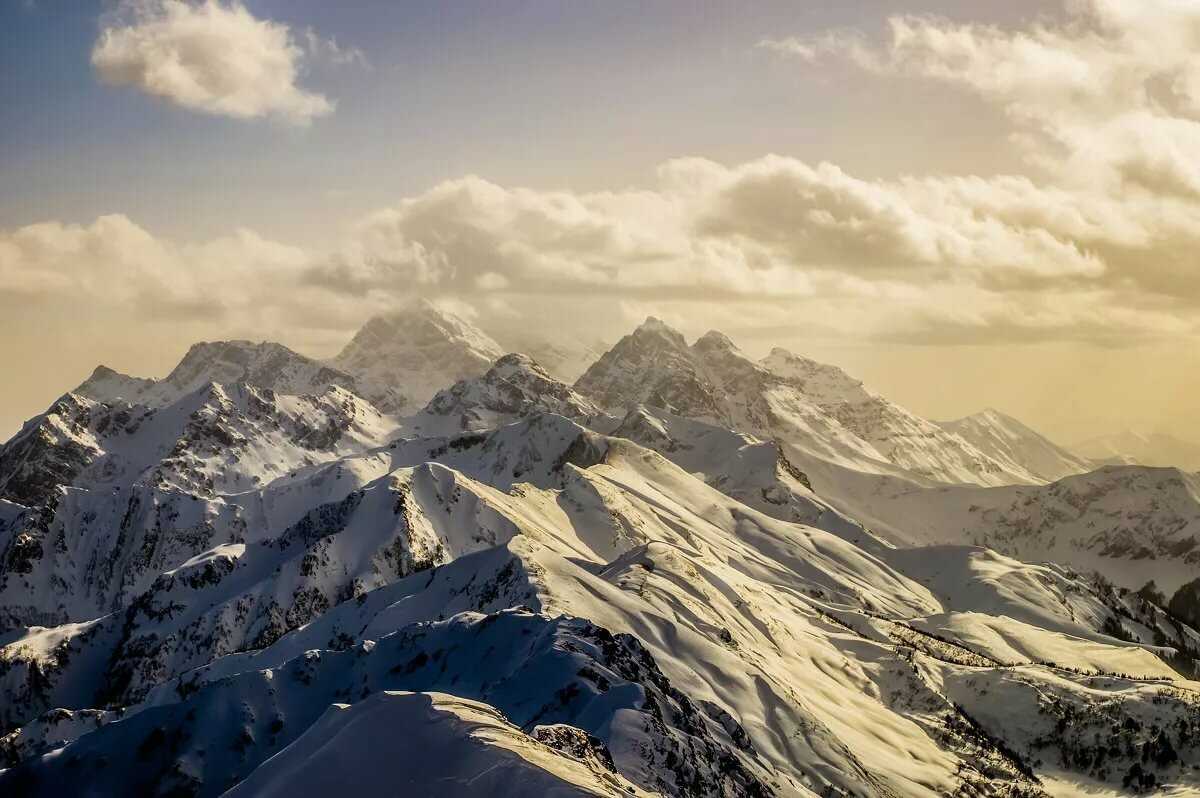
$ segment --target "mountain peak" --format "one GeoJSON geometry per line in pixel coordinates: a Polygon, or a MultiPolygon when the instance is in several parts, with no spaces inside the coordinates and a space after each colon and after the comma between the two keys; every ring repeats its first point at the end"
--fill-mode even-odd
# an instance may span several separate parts
{"type": "Polygon", "coordinates": [[[353,375],[365,397],[386,413],[410,413],[424,406],[439,390],[460,380],[481,375],[505,354],[497,342],[469,322],[421,297],[391,312],[370,318],[331,362],[335,367],[353,375]]]}
{"type": "Polygon", "coordinates": [[[599,407],[567,385],[556,380],[531,358],[518,352],[502,356],[483,376],[460,380],[452,386],[438,392],[414,422],[414,428],[426,434],[433,432],[439,434],[467,430],[489,429],[532,415],[548,413],[574,419],[592,418],[602,414],[599,407]]]}
{"type": "Polygon", "coordinates": [[[109,379],[120,374],[120,373],[113,369],[102,364],[96,367],[88,378],[88,382],[99,380],[109,379]]]}
{"type": "Polygon", "coordinates": [[[598,402],[602,407],[623,413],[631,406],[647,400],[657,384],[665,380],[699,383],[696,356],[680,333],[655,317],[650,317],[631,333],[625,336],[588,368],[575,384],[576,390],[598,402]]]}
{"type": "Polygon", "coordinates": [[[644,340],[650,338],[660,338],[680,347],[686,346],[686,341],[680,332],[656,317],[648,316],[644,322],[635,329],[631,335],[634,339],[644,340]]]}
{"type": "Polygon", "coordinates": [[[1085,459],[1077,456],[1057,445],[1019,420],[994,408],[990,407],[952,422],[938,422],[938,426],[962,438],[1013,473],[1024,470],[1036,481],[1054,481],[1089,470],[1091,466],[1085,459]]]}
{"type": "Polygon", "coordinates": [[[503,354],[501,347],[487,335],[464,319],[435,305],[426,299],[420,298],[398,309],[372,317],[358,332],[338,356],[337,360],[353,357],[357,350],[387,345],[400,341],[406,346],[417,345],[422,346],[451,341],[459,341],[483,353],[487,353],[493,359],[503,354]]]}
{"type": "Polygon", "coordinates": [[[510,353],[504,355],[495,362],[489,372],[503,373],[532,371],[541,373],[545,373],[544,369],[529,356],[521,353],[510,353]]]}
{"type": "Polygon", "coordinates": [[[724,334],[715,330],[711,330],[695,342],[693,346],[696,350],[709,352],[720,351],[739,352],[740,350],[732,340],[724,334]]]}

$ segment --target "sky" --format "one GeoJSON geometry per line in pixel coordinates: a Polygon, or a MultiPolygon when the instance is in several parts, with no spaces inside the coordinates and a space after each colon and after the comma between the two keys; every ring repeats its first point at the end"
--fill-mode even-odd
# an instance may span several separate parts
{"type": "Polygon", "coordinates": [[[831,4],[796,2],[324,2],[320,0],[0,0],[0,436],[6,437],[101,363],[137,375],[163,376],[193,341],[237,337],[278,340],[314,357],[334,354],[368,316],[424,295],[500,334],[532,332],[579,342],[611,342],[652,314],[693,335],[720,328],[754,355],[778,346],[840,365],[919,414],[945,420],[994,406],[1067,443],[1129,427],[1200,440],[1191,399],[1200,387],[1200,269],[1200,3],[1183,0],[864,0],[831,4]]]}

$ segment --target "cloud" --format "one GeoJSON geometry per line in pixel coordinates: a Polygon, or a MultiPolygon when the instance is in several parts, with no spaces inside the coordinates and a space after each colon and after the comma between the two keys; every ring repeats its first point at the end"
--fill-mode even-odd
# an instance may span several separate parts
{"type": "MultiPolygon", "coordinates": [[[[370,315],[417,293],[439,298],[488,325],[527,325],[530,318],[569,329],[587,317],[591,334],[612,337],[646,312],[744,332],[793,330],[797,336],[934,345],[1070,341],[1107,347],[1200,336],[1200,59],[1200,10],[1163,0],[1133,5],[1125,0],[1093,0],[1072,4],[1068,16],[1015,31],[909,15],[892,19],[888,40],[877,45],[850,31],[768,45],[808,62],[845,55],[873,75],[928,80],[969,90],[1004,107],[1023,136],[1029,175],[932,175],[866,179],[836,165],[771,155],[735,165],[685,157],[663,163],[643,188],[583,193],[503,186],[474,175],[448,180],[359,219],[329,252],[308,251],[243,230],[213,241],[187,245],[160,238],[123,216],[105,216],[84,227],[53,222],[0,233],[0,310],[69,320],[81,313],[123,324],[128,319],[185,319],[218,334],[278,335],[291,341],[337,339],[370,315]]],[[[294,48],[286,28],[256,20],[238,5],[167,3],[101,42],[177,40],[190,25],[246,28],[282,49],[294,48]]],[[[308,51],[356,62],[349,51],[306,34],[308,51]]],[[[181,51],[207,53],[206,34],[181,51]]],[[[290,56],[286,85],[294,90],[295,56],[290,56]]]]}
{"type": "MultiPolygon", "coordinates": [[[[285,24],[255,18],[239,1],[125,0],[105,23],[91,53],[91,63],[102,80],[116,86],[130,86],[190,110],[242,119],[271,117],[302,127],[334,110],[334,104],[324,96],[297,86],[306,53],[285,24]]],[[[346,50],[309,32],[305,39],[327,57],[355,60],[363,56],[356,50],[346,50]]]]}
{"type": "Polygon", "coordinates": [[[0,311],[10,318],[21,312],[64,319],[88,317],[119,323],[132,318],[142,321],[168,320],[174,322],[191,320],[214,324],[240,323],[244,329],[255,314],[264,313],[267,321],[280,317],[285,302],[305,301],[289,289],[292,282],[308,267],[310,255],[297,248],[267,240],[246,229],[202,244],[182,244],[159,238],[122,215],[108,215],[85,226],[52,222],[26,226],[0,235],[0,281],[8,290],[0,293],[0,311]]]}
{"type": "Polygon", "coordinates": [[[1005,200],[981,186],[951,190],[941,183],[860,180],[829,164],[811,166],[798,160],[771,156],[732,167],[693,157],[663,164],[654,189],[582,194],[503,187],[474,176],[450,181],[361,220],[341,250],[315,268],[309,279],[332,290],[362,295],[403,286],[468,294],[493,291],[540,294],[618,294],[645,298],[772,297],[803,298],[834,290],[861,294],[879,281],[919,285],[937,279],[994,284],[1090,280],[1104,276],[1105,262],[1077,242],[1065,225],[1048,226],[1046,220],[1001,212],[1005,200]]]}
{"type": "Polygon", "coordinates": [[[919,78],[961,87],[1003,107],[1022,130],[1030,161],[1061,182],[1113,191],[1121,189],[1195,198],[1200,196],[1200,167],[1195,156],[1200,149],[1200,60],[1195,55],[1200,44],[1200,4],[1175,0],[1075,0],[1065,3],[1063,16],[1016,29],[951,21],[937,17],[901,15],[890,18],[888,40],[873,47],[862,34],[840,32],[764,42],[764,46],[810,63],[836,54],[873,73],[919,78]]]}
{"type": "Polygon", "coordinates": [[[1200,308],[1200,280],[1191,255],[1200,247],[1198,206],[1179,200],[1139,203],[1040,184],[1026,177],[935,177],[864,180],[833,166],[771,156],[732,166],[692,157],[663,163],[646,189],[580,193],[502,186],[475,176],[447,181],[361,218],[330,251],[318,252],[266,239],[247,229],[204,243],[183,244],[158,237],[123,216],[102,217],[88,226],[47,223],[0,233],[0,276],[13,306],[55,308],[66,318],[75,307],[116,320],[208,317],[211,336],[236,331],[256,337],[285,331],[289,340],[347,333],[368,316],[418,293],[472,308],[485,323],[511,326],[531,317],[571,327],[578,318],[590,318],[598,335],[619,335],[638,312],[653,312],[738,329],[790,329],[851,340],[938,344],[1056,340],[1089,341],[1106,346],[1196,335],[1200,308]]]}
{"type": "MultiPolygon", "coordinates": [[[[1170,313],[1189,313],[1200,304],[1200,270],[1196,255],[1200,237],[1200,115],[1200,4],[1171,0],[1073,0],[1064,4],[1060,15],[1015,28],[956,22],[933,16],[898,15],[890,18],[886,40],[873,44],[862,32],[832,31],[815,36],[770,40],[760,45],[807,64],[840,57],[880,79],[919,79],[971,92],[1003,109],[1012,123],[1012,138],[1029,162],[1029,175],[969,176],[930,176],[897,181],[919,216],[946,222],[945,235],[966,234],[967,250],[986,260],[1009,252],[1033,274],[1038,263],[1063,275],[1073,272],[1089,290],[1098,286],[1134,301],[1170,305],[1170,313]],[[1012,249],[1014,233],[1024,240],[1024,247],[1012,249]]],[[[894,251],[919,252],[910,236],[886,243],[894,251]]],[[[1166,329],[1140,313],[1130,315],[1131,323],[1166,329]]],[[[994,269],[979,284],[995,286],[1002,273],[994,269]]]]}

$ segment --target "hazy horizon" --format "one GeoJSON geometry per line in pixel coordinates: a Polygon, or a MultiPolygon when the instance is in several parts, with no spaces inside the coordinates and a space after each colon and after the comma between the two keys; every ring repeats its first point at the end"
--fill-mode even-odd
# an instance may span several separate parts
{"type": "Polygon", "coordinates": [[[0,436],[6,437],[101,364],[136,375],[164,376],[193,341],[232,338],[278,341],[312,357],[332,356],[365,319],[419,294],[437,300],[493,332],[524,326],[543,336],[612,343],[648,315],[658,315],[691,337],[719,328],[756,356],[776,345],[839,366],[921,416],[949,420],[995,406],[1065,445],[1128,427],[1198,439],[1189,398],[1200,386],[1200,281],[1191,261],[1200,232],[1200,65],[1194,55],[1200,12],[1170,2],[975,2],[866,0],[826,10],[787,3],[640,6],[632,3],[406,4],[375,2],[335,9],[314,0],[192,3],[152,0],[76,4],[34,0],[0,8],[0,67],[8,77],[0,121],[0,309],[5,315],[0,351],[9,375],[0,408],[0,436]],[[233,63],[221,57],[228,49],[253,54],[233,63]]]}

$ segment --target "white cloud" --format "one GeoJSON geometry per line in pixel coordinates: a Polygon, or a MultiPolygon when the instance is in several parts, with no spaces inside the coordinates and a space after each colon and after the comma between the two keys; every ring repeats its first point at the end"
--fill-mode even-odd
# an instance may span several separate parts
{"type": "Polygon", "coordinates": [[[837,54],[876,74],[915,77],[962,87],[1002,106],[1022,130],[1031,161],[1057,182],[1107,191],[1129,190],[1200,197],[1200,55],[1200,4],[1175,0],[1072,0],[1064,4],[1064,16],[1056,21],[1044,20],[1021,29],[955,22],[936,17],[900,15],[889,20],[890,36],[882,45],[873,48],[862,35],[835,32],[815,37],[771,40],[765,46],[808,62],[837,54]]]}
{"type": "MultiPolygon", "coordinates": [[[[1200,305],[1200,272],[1191,253],[1200,251],[1200,76],[1197,60],[1200,11],[1170,0],[1080,0],[1063,20],[1012,30],[906,15],[891,20],[889,39],[878,45],[852,30],[762,44],[810,63],[838,55],[874,75],[930,80],[970,90],[1006,109],[1028,144],[1031,175],[937,175],[865,180],[836,165],[769,156],[732,166],[690,157],[664,163],[647,189],[581,193],[502,186],[474,176],[449,180],[359,220],[332,253],[306,252],[244,232],[218,241],[188,246],[160,240],[123,217],[107,217],[86,228],[45,224],[0,235],[0,279],[25,294],[85,299],[107,306],[217,313],[225,326],[248,329],[264,318],[278,327],[349,330],[365,315],[419,291],[498,321],[558,315],[566,324],[583,315],[616,332],[630,320],[610,307],[702,318],[740,330],[796,326],[845,338],[950,341],[1089,340],[1105,344],[1195,334],[1200,305]]],[[[222,102],[213,86],[238,86],[246,73],[282,75],[283,90],[245,95],[245,115],[290,112],[255,104],[294,96],[300,58],[366,65],[360,53],[305,30],[297,45],[286,27],[254,19],[241,5],[156,0],[107,30],[96,49],[135,53],[144,73],[198,70],[207,76],[200,106],[222,102]],[[281,71],[233,69],[210,64],[228,51],[285,53],[281,71]],[[258,48],[216,47],[217,40],[259,42],[258,48]]]]}
{"type": "MultiPolygon", "coordinates": [[[[321,94],[305,90],[296,84],[306,55],[285,24],[255,18],[239,1],[126,0],[105,24],[92,50],[91,61],[99,76],[109,84],[130,86],[185,108],[206,113],[244,119],[271,116],[296,125],[307,125],[315,118],[333,112],[333,103],[321,94]]],[[[358,51],[340,49],[331,39],[321,49],[343,58],[358,51]]],[[[309,38],[321,43],[314,33],[309,38]]]]}
{"type": "Polygon", "coordinates": [[[579,294],[597,293],[647,297],[810,297],[833,290],[861,294],[880,282],[922,285],[940,279],[986,284],[1095,280],[1105,276],[1106,263],[1078,241],[1089,223],[1065,210],[1023,216],[1007,207],[1022,190],[1048,208],[1058,206],[1031,186],[956,185],[945,181],[863,181],[827,163],[812,167],[798,160],[771,156],[730,168],[704,159],[681,159],[663,164],[654,189],[579,194],[504,187],[473,177],[449,181],[362,220],[341,250],[314,271],[313,280],[334,290],[361,294],[418,286],[427,291],[579,294]]]}
{"type": "MultiPolygon", "coordinates": [[[[949,240],[961,232],[967,240],[953,250],[986,258],[1008,252],[1030,275],[1039,269],[1074,274],[1086,284],[1120,292],[1125,303],[1156,304],[1166,309],[1133,309],[1121,317],[1157,330],[1169,329],[1157,314],[1190,313],[1200,305],[1200,264],[1197,259],[1200,232],[1200,4],[1175,0],[1067,0],[1060,15],[1018,28],[955,22],[937,17],[901,15],[890,18],[887,40],[874,45],[861,33],[836,31],[812,37],[773,40],[763,45],[807,64],[838,56],[882,79],[921,79],[967,90],[1003,109],[1013,123],[1013,138],[1029,161],[1029,176],[933,176],[899,181],[899,188],[919,216],[945,222],[949,240]],[[1013,250],[1013,233],[1025,244],[1013,250]]],[[[897,252],[913,242],[909,236],[889,244],[897,252]]],[[[983,285],[1003,275],[994,269],[983,285]]]]}
{"type": "Polygon", "coordinates": [[[120,214],[101,217],[86,226],[53,222],[31,225],[0,235],[0,283],[13,290],[0,293],[0,305],[6,314],[36,308],[42,313],[69,318],[73,313],[113,319],[193,318],[225,322],[241,313],[247,319],[258,313],[277,313],[283,302],[301,301],[289,289],[310,265],[310,255],[299,249],[265,239],[246,229],[203,244],[180,244],[157,237],[120,214]]]}

